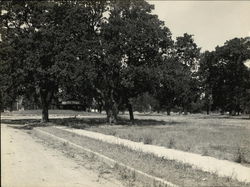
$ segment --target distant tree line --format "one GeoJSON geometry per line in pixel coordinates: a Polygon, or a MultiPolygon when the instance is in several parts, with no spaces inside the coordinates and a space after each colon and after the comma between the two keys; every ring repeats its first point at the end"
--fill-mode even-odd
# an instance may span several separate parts
{"type": "Polygon", "coordinates": [[[201,53],[199,48],[194,41],[192,35],[186,33],[182,36],[173,39],[170,31],[159,18],[151,13],[154,7],[143,0],[98,0],[92,1],[88,0],[82,1],[33,1],[13,0],[1,2],[0,77],[0,86],[1,108],[6,107],[20,95],[39,105],[42,109],[42,121],[46,123],[49,119],[48,110],[52,102],[56,102],[60,99],[74,99],[91,106],[94,102],[99,111],[106,111],[108,123],[115,123],[119,111],[129,110],[130,120],[134,120],[133,109],[144,111],[165,111],[169,114],[173,109],[184,113],[217,110],[228,112],[233,115],[242,112],[249,112],[250,100],[250,70],[243,63],[250,58],[250,38],[236,38],[226,42],[222,47],[217,47],[214,51],[201,53]]]}
{"type": "Polygon", "coordinates": [[[243,63],[250,59],[250,37],[246,38],[236,38],[226,42],[222,47],[216,47],[215,51],[203,53],[200,62],[200,66],[199,71],[201,83],[204,95],[204,99],[208,113],[210,109],[215,110],[220,110],[222,114],[227,111],[233,115],[238,114],[241,112],[249,112],[250,106],[250,69],[243,63]]]}

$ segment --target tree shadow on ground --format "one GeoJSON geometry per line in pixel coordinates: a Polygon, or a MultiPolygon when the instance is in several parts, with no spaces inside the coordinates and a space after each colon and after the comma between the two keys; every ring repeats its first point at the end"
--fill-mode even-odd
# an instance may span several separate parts
{"type": "Polygon", "coordinates": [[[35,127],[44,127],[50,125],[46,123],[42,123],[41,120],[35,119],[23,119],[9,120],[3,119],[2,121],[1,119],[1,124],[4,123],[8,125],[6,126],[17,129],[31,130],[35,127]]]}
{"type": "Polygon", "coordinates": [[[41,123],[41,120],[39,119],[2,119],[1,122],[2,123],[18,126],[18,125],[21,126],[31,124],[29,125],[33,124],[35,126],[42,126],[57,125],[73,127],[82,127],[83,128],[91,126],[96,126],[108,124],[106,122],[106,118],[87,118],[89,117],[83,118],[77,118],[73,117],[71,118],[56,118],[50,119],[48,123],[41,123]]]}
{"type": "Polygon", "coordinates": [[[250,117],[247,115],[234,115],[236,116],[230,115],[214,115],[210,114],[212,115],[205,115],[201,117],[198,118],[205,119],[227,119],[242,120],[250,120],[250,117]]]}
{"type": "Polygon", "coordinates": [[[143,113],[139,113],[135,115],[140,116],[164,116],[164,114],[163,114],[157,113],[159,114],[153,113],[144,113],[146,114],[143,113]]]}
{"type": "Polygon", "coordinates": [[[14,119],[16,120],[10,119],[12,120],[8,119],[2,119],[1,122],[2,123],[17,125],[22,125],[36,123],[40,123],[41,121],[42,120],[36,119],[14,119]]]}
{"type": "Polygon", "coordinates": [[[170,121],[157,120],[151,119],[136,119],[133,121],[131,121],[127,119],[121,118],[120,120],[119,118],[118,125],[129,125],[144,126],[148,126],[165,125],[174,125],[183,123],[184,122],[170,121]]]}
{"type": "Polygon", "coordinates": [[[148,119],[136,119],[133,121],[120,117],[118,119],[116,124],[111,124],[107,123],[107,121],[105,117],[101,118],[95,118],[91,117],[81,118],[73,117],[71,118],[56,118],[50,119],[50,122],[45,124],[46,123],[41,123],[40,119],[25,119],[7,120],[3,119],[1,123],[5,123],[15,125],[23,125],[44,126],[55,125],[62,126],[66,126],[74,128],[82,129],[90,127],[94,127],[106,125],[111,125],[134,126],[149,126],[164,125],[168,125],[168,126],[172,125],[183,124],[183,122],[179,122],[173,121],[168,122],[160,120],[148,119]]]}

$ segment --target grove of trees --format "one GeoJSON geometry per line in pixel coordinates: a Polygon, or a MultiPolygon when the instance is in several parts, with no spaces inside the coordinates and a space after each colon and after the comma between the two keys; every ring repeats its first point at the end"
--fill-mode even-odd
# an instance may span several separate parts
{"type": "Polygon", "coordinates": [[[14,0],[10,1],[1,1],[0,52],[0,90],[1,108],[5,107],[14,101],[18,96],[22,96],[33,102],[37,103],[42,109],[42,121],[46,123],[49,119],[48,110],[52,102],[57,102],[61,99],[74,99],[91,106],[94,100],[100,110],[106,111],[108,123],[115,123],[119,111],[129,110],[130,120],[134,120],[133,109],[144,111],[150,110],[155,111],[166,111],[170,115],[170,110],[177,109],[185,114],[205,110],[208,114],[210,110],[229,112],[233,115],[250,111],[250,69],[243,63],[250,58],[250,38],[237,38],[227,41],[222,47],[217,47],[214,51],[201,53],[200,49],[195,43],[192,35],[186,33],[182,36],[173,39],[170,31],[158,17],[152,14],[153,6],[143,0],[123,0],[43,1],[32,1],[14,0]]]}
{"type": "Polygon", "coordinates": [[[245,111],[249,111],[250,77],[250,73],[249,68],[244,64],[246,60],[250,59],[250,37],[246,38],[235,38],[226,42],[222,47],[216,47],[215,51],[210,52],[206,51],[201,59],[200,64],[200,77],[203,87],[207,108],[212,107],[213,110],[218,109],[223,113],[227,111],[233,115],[245,111]]]}

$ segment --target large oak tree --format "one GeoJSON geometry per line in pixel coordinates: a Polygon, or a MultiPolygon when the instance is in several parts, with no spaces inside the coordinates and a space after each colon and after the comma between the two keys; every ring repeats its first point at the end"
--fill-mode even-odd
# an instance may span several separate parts
{"type": "Polygon", "coordinates": [[[93,49],[92,40],[93,31],[96,27],[96,21],[100,16],[95,9],[101,10],[103,2],[76,1],[4,1],[1,7],[1,49],[0,53],[1,57],[1,95],[10,95],[14,98],[19,95],[25,95],[29,98],[34,97],[39,97],[40,104],[42,109],[42,121],[45,122],[49,121],[48,110],[52,99],[57,95],[59,90],[65,91],[67,87],[74,87],[74,83],[77,79],[76,74],[76,70],[78,66],[84,64],[88,60],[91,46],[93,49]]]}
{"type": "Polygon", "coordinates": [[[109,16],[106,22],[101,25],[101,41],[102,51],[98,54],[99,58],[96,62],[96,69],[98,77],[93,84],[102,99],[109,121],[116,121],[118,109],[119,105],[125,105],[128,109],[130,113],[130,119],[133,120],[133,115],[131,99],[154,88],[155,76],[157,76],[156,68],[161,60],[161,55],[169,49],[172,44],[171,34],[168,28],[164,26],[164,23],[158,19],[156,15],[152,15],[151,12],[154,7],[143,0],[135,0],[119,1],[110,1],[110,7],[109,16]]]}

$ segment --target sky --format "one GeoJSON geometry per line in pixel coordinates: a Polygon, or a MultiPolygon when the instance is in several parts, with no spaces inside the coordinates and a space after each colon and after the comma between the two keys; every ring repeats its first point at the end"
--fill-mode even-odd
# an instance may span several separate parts
{"type": "Polygon", "coordinates": [[[232,39],[236,37],[243,37],[250,36],[250,1],[183,1],[151,0],[146,0],[151,4],[155,4],[155,9],[152,13],[158,15],[160,20],[164,21],[166,26],[170,29],[174,38],[182,35],[186,32],[194,35],[194,39],[198,46],[202,48],[201,51],[210,50],[208,51],[214,50],[214,47],[223,45],[226,41],[232,39]]]}

